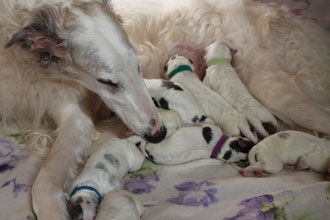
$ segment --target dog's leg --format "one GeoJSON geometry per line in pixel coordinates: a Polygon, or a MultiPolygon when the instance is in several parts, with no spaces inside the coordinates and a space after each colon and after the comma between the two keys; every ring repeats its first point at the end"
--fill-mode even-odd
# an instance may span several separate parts
{"type": "Polygon", "coordinates": [[[86,156],[87,151],[86,147],[90,145],[93,127],[93,124],[91,120],[81,109],[78,104],[70,103],[66,103],[56,107],[56,111],[51,112],[54,115],[58,125],[58,135],[49,155],[42,167],[34,183],[32,188],[33,208],[39,220],[60,220],[69,219],[66,208],[63,191],[64,185],[73,173],[77,163],[81,161],[82,156],[86,156]]]}
{"type": "Polygon", "coordinates": [[[264,166],[264,162],[260,161],[257,162],[243,169],[241,172],[243,176],[247,177],[249,172],[251,172],[256,171],[258,176],[263,176],[263,174],[261,174],[263,170],[265,165],[264,166]]]}

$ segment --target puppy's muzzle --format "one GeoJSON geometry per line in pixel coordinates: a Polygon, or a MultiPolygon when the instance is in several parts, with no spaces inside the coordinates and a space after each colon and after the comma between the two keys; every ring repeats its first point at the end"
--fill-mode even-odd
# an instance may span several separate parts
{"type": "Polygon", "coordinates": [[[158,143],[162,141],[166,136],[167,132],[166,128],[163,125],[159,130],[152,135],[147,133],[144,136],[144,138],[148,141],[152,143],[158,143]]]}

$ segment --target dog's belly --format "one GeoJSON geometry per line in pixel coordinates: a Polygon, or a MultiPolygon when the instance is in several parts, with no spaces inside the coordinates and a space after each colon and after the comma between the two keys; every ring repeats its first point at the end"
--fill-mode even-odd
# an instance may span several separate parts
{"type": "MultiPolygon", "coordinates": [[[[195,60],[195,56],[202,60],[203,58],[198,51],[204,51],[205,47],[216,40],[224,41],[238,51],[234,58],[238,75],[251,93],[256,98],[273,113],[285,122],[305,127],[308,129],[330,134],[330,117],[328,96],[330,92],[328,71],[330,67],[329,55],[323,47],[330,48],[328,33],[322,32],[317,26],[290,16],[288,10],[250,1],[201,0],[181,1],[174,0],[160,1],[158,7],[151,0],[137,0],[139,7],[127,0],[113,0],[114,9],[123,17],[124,27],[128,34],[133,45],[138,49],[141,56],[141,69],[146,78],[162,78],[164,73],[164,66],[169,56],[174,52],[184,55],[195,60]],[[310,56],[309,51],[313,51],[314,55],[310,56]]],[[[203,75],[203,65],[197,65],[200,79],[203,75]]]]}

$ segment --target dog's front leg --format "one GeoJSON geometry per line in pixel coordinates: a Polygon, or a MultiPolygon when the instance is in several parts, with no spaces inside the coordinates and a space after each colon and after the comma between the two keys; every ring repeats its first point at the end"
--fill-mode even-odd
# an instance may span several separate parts
{"type": "Polygon", "coordinates": [[[60,220],[69,219],[67,212],[63,191],[64,185],[72,176],[77,164],[83,157],[87,155],[86,147],[90,145],[93,127],[93,124],[89,116],[82,111],[78,104],[71,103],[67,103],[57,107],[53,113],[58,124],[58,134],[55,142],[47,159],[43,165],[32,187],[33,208],[39,220],[60,220]]]}

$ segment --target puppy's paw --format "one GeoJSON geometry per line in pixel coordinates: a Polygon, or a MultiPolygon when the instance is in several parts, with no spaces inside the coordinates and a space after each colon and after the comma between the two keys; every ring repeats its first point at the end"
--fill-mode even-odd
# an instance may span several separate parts
{"type": "Polygon", "coordinates": [[[278,127],[278,123],[276,119],[267,109],[260,105],[261,106],[255,106],[247,108],[244,109],[242,113],[244,114],[246,118],[249,122],[262,137],[266,137],[270,135],[269,134],[266,129],[265,130],[264,124],[268,123],[269,124],[276,128],[278,127]]]}

